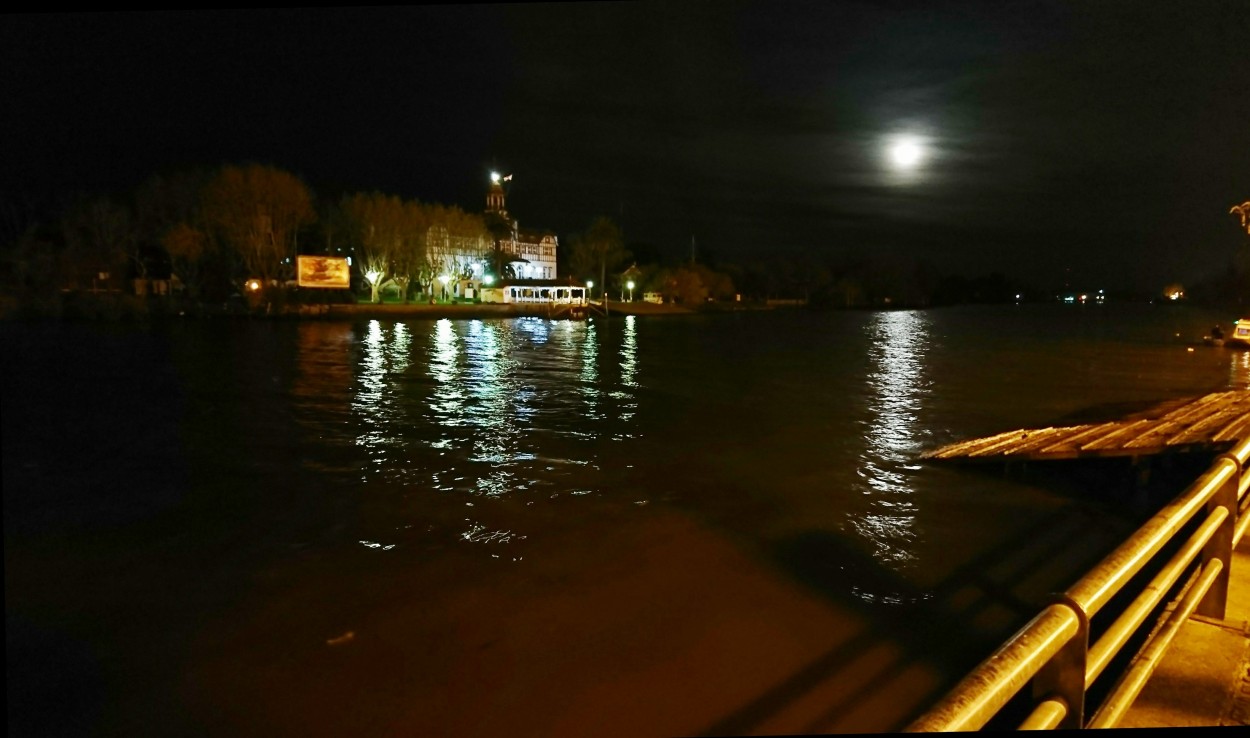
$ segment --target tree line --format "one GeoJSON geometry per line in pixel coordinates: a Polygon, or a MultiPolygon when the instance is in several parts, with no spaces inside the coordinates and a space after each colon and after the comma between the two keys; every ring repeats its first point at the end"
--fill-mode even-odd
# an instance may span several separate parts
{"type": "MultiPolygon", "coordinates": [[[[175,278],[187,303],[220,303],[244,291],[246,281],[257,280],[267,293],[279,293],[296,275],[296,258],[299,254],[353,256],[353,274],[360,277],[371,301],[380,302],[383,288],[391,288],[401,300],[435,294],[439,278],[467,279],[487,273],[504,280],[514,276],[516,225],[493,212],[470,213],[454,205],[420,202],[376,191],[348,193],[335,198],[318,198],[300,177],[278,168],[259,164],[231,165],[212,170],[192,170],[152,176],[128,196],[76,196],[42,213],[0,201],[0,280],[24,296],[86,291],[129,292],[134,282],[175,278]]],[[[621,272],[631,255],[616,222],[599,216],[558,251],[559,271],[570,283],[596,282],[598,294],[610,296],[625,283],[621,272]]],[[[734,290],[728,278],[704,265],[647,266],[638,290],[660,291],[685,302],[701,302],[708,297],[728,298],[734,290]]]]}
{"type": "Polygon", "coordinates": [[[374,301],[384,283],[394,285],[405,299],[412,290],[430,292],[439,275],[467,276],[471,266],[460,254],[506,249],[506,241],[492,233],[482,215],[469,213],[454,205],[420,202],[378,192],[349,193],[334,199],[318,199],[298,176],[272,166],[247,164],[153,176],[126,198],[106,196],[76,197],[41,218],[22,211],[12,203],[3,204],[3,279],[21,292],[96,290],[127,290],[131,281],[176,276],[190,301],[220,301],[243,288],[244,281],[254,279],[274,290],[294,279],[298,254],[354,256],[356,271],[367,276],[374,301]]]}
{"type": "MultiPolygon", "coordinates": [[[[466,279],[477,275],[474,266],[502,279],[510,278],[516,225],[493,212],[471,214],[454,205],[425,203],[375,191],[319,199],[298,176],[272,166],[245,164],[153,176],[126,197],[76,197],[45,213],[0,200],[0,282],[19,294],[54,294],[59,291],[129,291],[131,282],[176,276],[191,303],[219,303],[242,291],[244,280],[255,279],[277,293],[295,276],[297,254],[350,255],[370,301],[380,301],[383,288],[393,289],[401,300],[434,294],[439,277],[466,279]]],[[[596,284],[591,293],[615,299],[626,296],[626,283],[634,282],[633,297],[656,292],[671,300],[693,305],[710,301],[783,299],[830,307],[915,307],[973,302],[995,303],[1050,298],[1032,286],[996,273],[974,277],[944,274],[925,261],[896,257],[850,257],[847,252],[809,253],[737,263],[721,262],[706,248],[700,258],[668,255],[652,244],[627,243],[617,222],[598,216],[582,231],[571,235],[558,251],[559,272],[568,282],[596,284]]],[[[1243,293],[1250,269],[1238,262],[1199,291],[1214,294],[1243,293]]],[[[1250,202],[1232,209],[1250,236],[1250,202]]]]}

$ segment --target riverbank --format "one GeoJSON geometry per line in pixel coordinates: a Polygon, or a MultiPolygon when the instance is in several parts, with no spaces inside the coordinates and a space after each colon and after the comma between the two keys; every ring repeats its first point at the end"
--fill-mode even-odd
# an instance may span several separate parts
{"type": "MultiPolygon", "coordinates": [[[[434,304],[422,303],[399,304],[395,303],[326,304],[320,314],[326,317],[363,317],[386,318],[416,317],[427,318],[462,318],[548,317],[557,315],[548,305],[538,304],[438,303],[434,304]]],[[[698,312],[682,305],[608,301],[607,315],[690,315],[698,312]]],[[[590,316],[603,315],[603,310],[601,303],[591,303],[590,316]]]]}
{"type": "MultiPolygon", "coordinates": [[[[117,293],[80,293],[76,292],[20,299],[12,295],[0,295],[0,320],[52,320],[135,321],[173,317],[250,317],[330,319],[364,317],[393,319],[406,317],[468,319],[526,317],[568,317],[568,306],[550,306],[543,304],[430,303],[385,303],[285,300],[279,303],[251,306],[238,299],[211,305],[164,297],[142,297],[117,293]]],[[[694,308],[674,303],[661,304],[639,301],[609,301],[606,306],[606,315],[671,316],[750,311],[766,311],[794,309],[792,305],[778,305],[761,302],[708,302],[694,308]]],[[[590,317],[605,315],[604,303],[592,302],[586,312],[590,317]]]]}

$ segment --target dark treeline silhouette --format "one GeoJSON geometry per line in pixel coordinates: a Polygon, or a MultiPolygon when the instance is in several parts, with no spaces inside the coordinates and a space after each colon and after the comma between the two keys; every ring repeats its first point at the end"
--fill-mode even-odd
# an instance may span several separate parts
{"type": "MultiPolygon", "coordinates": [[[[299,254],[353,255],[353,288],[342,299],[379,301],[383,286],[403,300],[435,293],[437,275],[469,275],[471,265],[457,255],[481,252],[480,267],[507,279],[510,254],[500,228],[485,214],[469,212],[454,205],[416,202],[377,192],[318,197],[298,176],[271,166],[248,164],[156,174],[126,196],[74,195],[42,200],[0,195],[0,291],[6,314],[13,305],[41,305],[50,310],[88,294],[136,297],[139,303],[176,303],[182,310],[224,304],[246,292],[245,282],[260,280],[266,302],[283,299],[294,276],[294,257],[299,254]]],[[[916,308],[964,304],[1004,304],[1062,299],[1062,292],[995,273],[970,275],[949,272],[926,260],[888,255],[867,256],[842,248],[731,261],[719,258],[714,244],[684,245],[628,242],[613,219],[598,216],[584,230],[567,236],[557,254],[561,280],[597,285],[590,292],[613,299],[644,299],[698,306],[724,302],[801,304],[823,309],[916,308]]],[[[1239,307],[1250,301],[1250,237],[1246,248],[1185,291],[1190,302],[1239,307]]]]}

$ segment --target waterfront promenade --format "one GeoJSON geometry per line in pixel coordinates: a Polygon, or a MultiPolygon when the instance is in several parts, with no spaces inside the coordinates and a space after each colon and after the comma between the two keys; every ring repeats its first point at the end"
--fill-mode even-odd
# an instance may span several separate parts
{"type": "Polygon", "coordinates": [[[1243,726],[1250,723],[1250,544],[1246,538],[1247,467],[1250,463],[1250,391],[1234,390],[1176,404],[1133,420],[1067,428],[1015,431],[947,447],[927,458],[964,459],[971,457],[1079,458],[1086,455],[1155,455],[1195,446],[1211,453],[1227,451],[1190,485],[978,667],[909,730],[919,732],[977,729],[986,725],[1027,682],[1033,682],[1031,709],[1020,729],[1095,727],[1146,727],[1165,728],[1243,726]],[[1146,638],[1119,674],[1107,667],[1136,632],[1146,638]],[[1094,630],[1092,619],[1121,591],[1133,599],[1127,606],[1109,610],[1114,621],[1094,630]],[[1162,557],[1149,583],[1131,583],[1169,542],[1180,547],[1162,557]],[[1110,692],[1090,703],[1090,685],[1104,673],[1110,692]],[[1152,626],[1146,615],[1167,596],[1173,596],[1152,626]],[[1192,577],[1180,578],[1192,564],[1192,577]]]}
{"type": "Polygon", "coordinates": [[[1234,551],[1225,617],[1220,621],[1194,616],[1185,623],[1143,690],[1117,727],[1124,728],[1170,728],[1250,725],[1250,536],[1245,536],[1234,551]]]}

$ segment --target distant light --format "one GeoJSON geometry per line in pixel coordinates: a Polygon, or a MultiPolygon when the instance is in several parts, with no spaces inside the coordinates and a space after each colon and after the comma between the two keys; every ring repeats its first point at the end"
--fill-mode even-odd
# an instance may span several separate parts
{"type": "Polygon", "coordinates": [[[445,286],[450,279],[449,275],[444,274],[438,277],[439,281],[445,286]]]}
{"type": "Polygon", "coordinates": [[[249,290],[255,291],[260,290],[261,284],[259,280],[254,279],[248,281],[247,286],[249,290]]]}
{"type": "Polygon", "coordinates": [[[349,267],[352,266],[352,258],[353,257],[350,256],[346,257],[347,261],[347,264],[349,267]]]}
{"type": "Polygon", "coordinates": [[[926,152],[923,141],[916,136],[900,136],[893,141],[889,148],[889,158],[896,168],[903,170],[913,170],[923,162],[926,152]]]}
{"type": "Polygon", "coordinates": [[[376,284],[381,275],[378,271],[370,271],[365,274],[366,279],[372,284],[376,284]]]}
{"type": "Polygon", "coordinates": [[[493,171],[490,174],[491,182],[497,184],[500,182],[500,173],[493,171]]]}
{"type": "Polygon", "coordinates": [[[627,282],[627,289],[631,289],[630,290],[634,289],[635,285],[634,281],[631,280],[627,282]]]}
{"type": "Polygon", "coordinates": [[[479,262],[474,262],[472,265],[472,272],[479,274],[483,271],[483,265],[479,262]]]}
{"type": "Polygon", "coordinates": [[[492,285],[494,281],[494,277],[488,274],[483,276],[482,280],[485,285],[492,285]]]}
{"type": "Polygon", "coordinates": [[[586,283],[586,287],[589,289],[593,288],[594,284],[594,280],[588,280],[586,283]]]}

